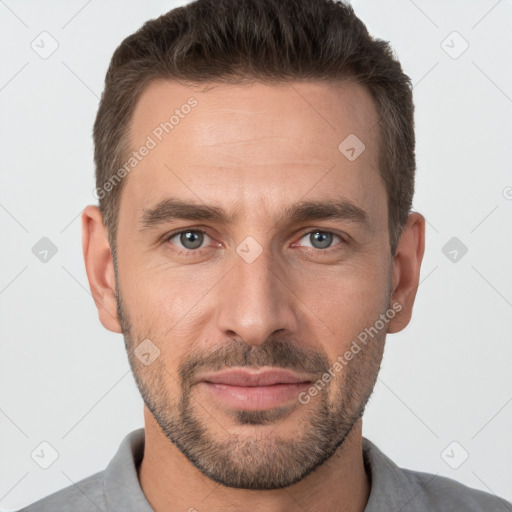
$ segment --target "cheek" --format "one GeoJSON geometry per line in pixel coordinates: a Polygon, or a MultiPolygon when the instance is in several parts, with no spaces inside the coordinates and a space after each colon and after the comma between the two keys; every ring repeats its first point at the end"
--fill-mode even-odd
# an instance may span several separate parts
{"type": "Polygon", "coordinates": [[[201,344],[203,327],[212,310],[205,297],[219,279],[214,280],[213,276],[178,268],[170,268],[168,264],[131,266],[127,261],[126,268],[131,268],[131,273],[121,280],[123,302],[130,315],[132,322],[133,334],[140,340],[148,338],[157,343],[168,370],[174,373],[179,362],[201,344]]]}
{"type": "Polygon", "coordinates": [[[303,302],[316,314],[309,318],[316,323],[316,332],[322,332],[330,340],[324,342],[324,349],[331,360],[343,353],[364,329],[372,326],[387,307],[389,277],[377,267],[368,265],[358,270],[345,268],[324,277],[318,275],[306,277],[301,280],[301,290],[298,294],[303,302]]]}

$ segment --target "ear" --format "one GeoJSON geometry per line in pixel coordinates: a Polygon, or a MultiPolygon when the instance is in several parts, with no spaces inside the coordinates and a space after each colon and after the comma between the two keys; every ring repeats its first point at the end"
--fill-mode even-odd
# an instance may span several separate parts
{"type": "Polygon", "coordinates": [[[395,303],[400,304],[401,308],[398,313],[389,323],[387,332],[391,334],[403,330],[408,324],[411,318],[413,306],[419,284],[419,279],[421,263],[423,258],[425,245],[425,219],[420,213],[411,213],[402,232],[397,248],[393,264],[392,277],[392,283],[391,306],[395,303]]]}
{"type": "Polygon", "coordinates": [[[117,306],[115,294],[115,278],[112,255],[108,240],[108,236],[99,207],[89,205],[82,212],[82,241],[83,253],[90,289],[97,308],[102,325],[111,332],[122,333],[121,325],[117,317],[117,306]]]}

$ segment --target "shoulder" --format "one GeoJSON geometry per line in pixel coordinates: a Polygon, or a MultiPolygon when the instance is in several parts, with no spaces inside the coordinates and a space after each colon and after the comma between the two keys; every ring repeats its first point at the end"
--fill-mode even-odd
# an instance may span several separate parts
{"type": "Polygon", "coordinates": [[[76,510],[82,512],[98,512],[98,510],[108,510],[103,489],[104,471],[101,471],[45,497],[20,510],[19,512],[54,512],[58,510],[76,510]]]}
{"type": "Polygon", "coordinates": [[[471,488],[450,478],[434,474],[402,468],[393,462],[389,457],[367,438],[363,438],[363,454],[365,465],[365,469],[371,480],[370,495],[365,512],[379,512],[383,510],[393,510],[423,512],[439,511],[448,512],[512,512],[512,504],[496,495],[471,488]]]}
{"type": "Polygon", "coordinates": [[[100,471],[66,487],[20,510],[19,512],[54,512],[60,510],[65,510],[83,512],[95,512],[109,510],[133,510],[148,512],[152,510],[140,486],[137,473],[137,467],[143,458],[145,438],[144,428],[139,428],[127,434],[105,470],[100,471]]]}
{"type": "MultiPolygon", "coordinates": [[[[491,511],[496,512],[512,512],[512,504],[505,500],[495,495],[469,487],[452,479],[438,475],[405,469],[401,469],[405,477],[418,488],[418,500],[426,505],[428,510],[441,510],[444,512],[485,512],[491,511]]],[[[411,504],[414,505],[414,498],[411,504]]]]}

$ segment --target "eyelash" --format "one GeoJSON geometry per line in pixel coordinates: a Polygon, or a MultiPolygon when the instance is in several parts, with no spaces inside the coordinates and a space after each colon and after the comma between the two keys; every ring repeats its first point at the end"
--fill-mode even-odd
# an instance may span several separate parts
{"type": "MultiPolygon", "coordinates": [[[[343,245],[347,243],[345,239],[340,235],[332,231],[318,229],[314,229],[304,233],[300,236],[299,241],[307,235],[318,232],[326,234],[331,234],[340,239],[340,243],[334,245],[325,249],[317,249],[313,247],[307,247],[308,252],[314,251],[315,252],[325,254],[330,254],[330,252],[337,249],[339,245],[343,245]]],[[[190,232],[201,233],[209,237],[209,236],[204,230],[198,229],[186,229],[184,230],[177,231],[165,236],[163,241],[168,244],[172,238],[173,238],[184,233],[190,232]]],[[[177,249],[177,253],[179,256],[202,255],[204,251],[208,249],[208,247],[203,247],[196,249],[177,249]]]]}

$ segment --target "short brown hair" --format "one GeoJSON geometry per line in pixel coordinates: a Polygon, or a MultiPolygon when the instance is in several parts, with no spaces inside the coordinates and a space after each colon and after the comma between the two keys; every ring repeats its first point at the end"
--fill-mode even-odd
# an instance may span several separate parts
{"type": "MultiPolygon", "coordinates": [[[[401,232],[410,212],[414,190],[415,157],[414,111],[410,78],[404,74],[388,43],[370,36],[365,25],[355,14],[351,6],[335,0],[197,0],[147,22],[137,31],[125,39],[114,52],[106,75],[105,84],[93,130],[97,191],[111,179],[123,164],[129,151],[129,126],[138,98],[150,82],[157,79],[166,79],[188,84],[215,82],[221,83],[315,81],[342,81],[350,78],[365,86],[372,96],[379,116],[379,170],[386,185],[391,254],[394,255],[401,232]]],[[[99,197],[99,205],[108,234],[111,248],[115,259],[117,225],[120,197],[124,180],[99,197]]]]}

